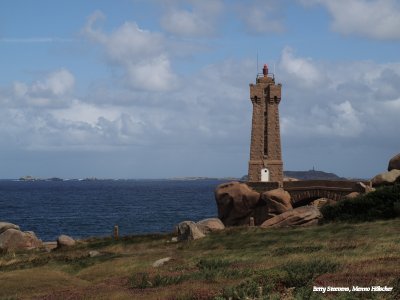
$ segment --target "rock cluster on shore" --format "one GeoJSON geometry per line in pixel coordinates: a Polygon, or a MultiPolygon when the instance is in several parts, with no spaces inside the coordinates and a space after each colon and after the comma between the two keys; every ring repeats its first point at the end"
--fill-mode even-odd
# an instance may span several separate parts
{"type": "Polygon", "coordinates": [[[388,164],[387,172],[384,172],[377,175],[371,180],[374,187],[377,187],[387,185],[391,185],[396,183],[400,183],[400,153],[391,158],[388,164]]]}
{"type": "Polygon", "coordinates": [[[60,235],[56,242],[42,242],[36,235],[33,231],[27,231],[23,232],[18,225],[7,222],[0,222],[0,251],[16,251],[25,250],[42,249],[48,251],[57,249],[70,247],[75,245],[76,241],[72,238],[66,235],[60,235]]]}
{"type": "Polygon", "coordinates": [[[42,246],[42,240],[38,239],[34,232],[30,231],[25,232],[21,231],[19,226],[11,223],[5,222],[0,222],[0,250],[4,251],[15,250],[26,250],[38,248],[42,246]]]}
{"type": "Polygon", "coordinates": [[[184,221],[178,224],[176,227],[175,233],[177,234],[177,241],[197,240],[205,237],[209,233],[225,229],[225,227],[221,220],[217,218],[209,218],[200,221],[196,223],[192,221],[184,221]]]}
{"type": "Polygon", "coordinates": [[[319,219],[322,217],[318,209],[312,206],[293,208],[290,195],[289,193],[281,188],[259,193],[253,190],[244,183],[234,182],[218,185],[215,192],[215,197],[217,204],[219,217],[225,226],[233,226],[246,225],[250,224],[250,218],[253,218],[255,226],[267,227],[274,226],[274,227],[293,226],[304,226],[317,224],[319,219]]]}

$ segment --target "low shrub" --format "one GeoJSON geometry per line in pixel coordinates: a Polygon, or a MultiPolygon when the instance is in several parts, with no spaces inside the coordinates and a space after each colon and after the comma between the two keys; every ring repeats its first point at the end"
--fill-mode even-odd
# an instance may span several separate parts
{"type": "Polygon", "coordinates": [[[343,200],[333,205],[327,205],[321,208],[321,213],[323,214],[325,222],[336,221],[359,222],[394,218],[400,216],[400,186],[398,183],[397,185],[382,187],[373,192],[360,196],[354,199],[349,199],[343,200]]]}
{"type": "Polygon", "coordinates": [[[244,268],[242,269],[238,268],[234,268],[235,262],[227,260],[217,259],[201,259],[197,265],[200,271],[191,275],[195,279],[205,280],[210,282],[215,281],[219,278],[234,279],[242,278],[251,276],[253,273],[252,269],[248,268],[244,268]]]}
{"type": "Polygon", "coordinates": [[[253,279],[249,279],[237,285],[225,288],[222,294],[218,299],[227,299],[238,300],[250,298],[253,299],[257,297],[261,296],[260,293],[261,291],[258,282],[253,279]]]}
{"type": "Polygon", "coordinates": [[[197,267],[201,270],[214,270],[221,269],[229,267],[232,263],[231,261],[219,259],[202,259],[198,262],[197,267]]]}
{"type": "Polygon", "coordinates": [[[319,259],[305,262],[293,261],[288,262],[283,267],[260,270],[255,271],[251,277],[237,285],[226,287],[223,291],[221,295],[213,299],[272,299],[271,295],[276,295],[279,300],[279,292],[283,289],[295,288],[294,292],[296,299],[321,299],[314,293],[313,295],[311,285],[313,279],[322,274],[334,272],[339,265],[328,260],[319,259]]]}
{"type": "Polygon", "coordinates": [[[134,288],[144,289],[157,287],[174,285],[178,284],[184,281],[189,278],[187,276],[183,274],[175,275],[166,275],[156,274],[155,276],[151,276],[147,273],[139,273],[132,276],[130,282],[131,287],[134,288]]]}
{"type": "Polygon", "coordinates": [[[392,300],[399,299],[400,299],[400,276],[399,276],[392,281],[389,286],[393,287],[393,289],[389,296],[389,299],[394,299],[392,300]]]}
{"type": "Polygon", "coordinates": [[[328,260],[311,260],[313,261],[303,262],[293,261],[289,262],[283,266],[283,270],[287,273],[284,279],[283,277],[283,282],[286,287],[303,287],[309,285],[313,279],[317,276],[325,273],[329,273],[333,272],[337,269],[338,265],[335,263],[328,260]]]}
{"type": "Polygon", "coordinates": [[[297,246],[295,247],[285,247],[277,248],[271,251],[271,254],[275,256],[279,256],[284,255],[295,253],[308,253],[320,251],[323,247],[321,246],[297,246]]]}

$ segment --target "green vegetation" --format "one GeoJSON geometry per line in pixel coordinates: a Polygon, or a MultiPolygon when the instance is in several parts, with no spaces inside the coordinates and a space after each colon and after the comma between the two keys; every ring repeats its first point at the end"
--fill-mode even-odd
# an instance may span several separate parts
{"type": "Polygon", "coordinates": [[[316,227],[288,229],[233,228],[211,234],[203,239],[185,243],[172,243],[170,235],[154,235],[125,237],[116,241],[110,238],[85,240],[70,249],[47,252],[0,253],[0,299],[28,299],[32,298],[60,299],[65,298],[88,299],[231,299],[354,299],[398,299],[400,291],[400,219],[398,219],[361,223],[331,223],[316,227]],[[318,293],[311,291],[313,286],[356,286],[367,287],[372,285],[393,286],[395,291],[388,293],[358,292],[318,293]],[[159,268],[151,267],[155,261],[165,257],[173,258],[159,268]],[[94,249],[100,252],[100,256],[90,257],[88,253],[94,249]]]}
{"type": "Polygon", "coordinates": [[[328,205],[321,208],[321,213],[323,214],[325,222],[334,221],[359,222],[394,218],[400,216],[400,184],[390,186],[382,187],[373,192],[360,196],[354,199],[343,200],[334,205],[328,205]]]}

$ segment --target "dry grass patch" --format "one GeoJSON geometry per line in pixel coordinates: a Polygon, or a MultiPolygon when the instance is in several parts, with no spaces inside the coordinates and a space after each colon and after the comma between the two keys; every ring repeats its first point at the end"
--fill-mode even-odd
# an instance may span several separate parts
{"type": "MultiPolygon", "coordinates": [[[[79,299],[216,299],[242,299],[260,297],[260,287],[264,297],[267,294],[276,299],[290,298],[305,299],[316,299],[317,295],[312,293],[312,284],[316,282],[335,284],[361,285],[365,283],[387,285],[400,275],[397,271],[400,261],[398,254],[400,249],[400,218],[396,220],[354,224],[331,224],[309,228],[283,229],[235,228],[211,234],[204,239],[183,243],[170,243],[170,235],[154,235],[122,238],[117,241],[108,238],[87,240],[70,249],[48,253],[31,252],[0,255],[0,281],[7,289],[1,288],[0,298],[17,296],[22,299],[28,299],[40,295],[39,299],[56,299],[72,297],[79,299]],[[174,258],[159,268],[152,267],[152,262],[165,257],[174,258]],[[101,256],[89,258],[88,253],[92,250],[100,251],[101,256]],[[21,288],[20,282],[26,282],[21,288]]],[[[389,294],[379,294],[388,299],[389,294]]]]}
{"type": "Polygon", "coordinates": [[[0,272],[0,279],[1,284],[0,293],[0,297],[17,297],[17,298],[28,295],[33,295],[56,289],[68,287],[85,287],[89,285],[87,281],[74,277],[62,272],[46,267],[39,268],[35,268],[27,270],[20,270],[8,272],[0,272]]]}

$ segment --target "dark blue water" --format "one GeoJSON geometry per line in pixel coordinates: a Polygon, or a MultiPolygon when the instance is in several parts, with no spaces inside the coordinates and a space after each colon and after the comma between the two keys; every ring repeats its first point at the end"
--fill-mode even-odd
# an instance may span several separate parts
{"type": "Polygon", "coordinates": [[[118,223],[121,235],[137,234],[159,232],[170,232],[176,224],[184,220],[199,220],[205,218],[217,216],[217,210],[213,192],[216,186],[223,181],[211,180],[179,181],[173,180],[123,180],[113,181],[63,181],[59,182],[45,181],[26,182],[20,181],[0,181],[0,221],[7,221],[19,225],[23,231],[34,231],[43,241],[54,240],[61,234],[66,234],[76,238],[82,238],[92,236],[107,236],[111,235],[114,225],[118,223]]]}

